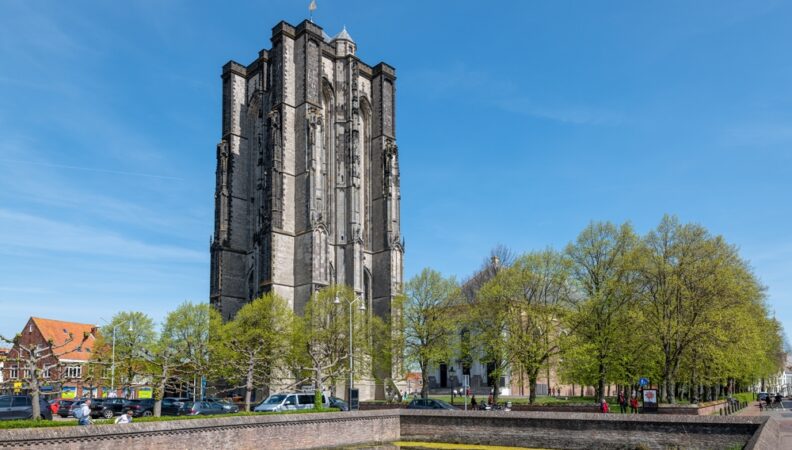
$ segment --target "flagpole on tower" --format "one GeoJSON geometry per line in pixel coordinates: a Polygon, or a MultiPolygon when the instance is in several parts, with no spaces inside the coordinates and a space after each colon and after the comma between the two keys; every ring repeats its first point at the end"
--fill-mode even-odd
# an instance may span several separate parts
{"type": "Polygon", "coordinates": [[[312,18],[313,14],[313,11],[316,10],[317,7],[316,0],[311,0],[311,1],[309,5],[309,18],[310,22],[313,22],[312,18]]]}

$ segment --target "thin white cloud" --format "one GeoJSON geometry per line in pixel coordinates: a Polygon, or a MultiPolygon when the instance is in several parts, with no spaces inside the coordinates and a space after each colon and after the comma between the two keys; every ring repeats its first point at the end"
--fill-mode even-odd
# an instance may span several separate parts
{"type": "Polygon", "coordinates": [[[538,105],[536,102],[523,98],[509,98],[497,101],[496,104],[502,109],[509,112],[570,124],[579,125],[618,125],[624,122],[624,117],[620,114],[616,112],[584,105],[569,105],[547,106],[538,105]]]}
{"type": "Polygon", "coordinates": [[[56,164],[31,161],[0,159],[0,163],[15,164],[26,164],[39,165],[49,167],[92,172],[111,174],[128,176],[153,178],[162,179],[183,181],[183,178],[155,174],[131,172],[99,168],[74,166],[68,165],[56,164]]]}
{"type": "Polygon", "coordinates": [[[201,252],[186,248],[167,245],[156,245],[129,238],[113,232],[96,228],[64,223],[28,214],[20,213],[0,208],[0,250],[19,248],[49,252],[65,252],[74,254],[116,256],[121,258],[180,261],[194,263],[203,263],[207,257],[206,252],[201,252]]]}

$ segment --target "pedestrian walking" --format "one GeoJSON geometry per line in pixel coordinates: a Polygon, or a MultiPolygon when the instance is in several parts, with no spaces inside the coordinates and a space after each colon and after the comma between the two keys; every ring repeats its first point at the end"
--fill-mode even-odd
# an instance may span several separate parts
{"type": "Polygon", "coordinates": [[[118,417],[115,421],[116,424],[122,424],[131,423],[133,420],[133,412],[131,409],[124,411],[121,416],[118,417]]]}
{"type": "Polygon", "coordinates": [[[634,414],[638,413],[638,401],[637,396],[633,395],[630,400],[630,405],[631,413],[634,414]]]}
{"type": "Polygon", "coordinates": [[[618,402],[620,409],[621,414],[626,414],[627,412],[628,405],[628,401],[624,391],[621,391],[618,396],[618,402]]]}
{"type": "Polygon", "coordinates": [[[600,407],[600,411],[603,413],[609,413],[609,406],[606,400],[606,399],[603,398],[600,407]]]}
{"type": "Polygon", "coordinates": [[[476,409],[477,405],[477,400],[476,402],[475,393],[471,398],[471,407],[472,409],[476,409]]]}
{"type": "Polygon", "coordinates": [[[92,425],[91,418],[91,410],[90,408],[91,402],[90,398],[80,405],[80,407],[75,410],[75,416],[78,420],[78,424],[82,426],[92,425]]]}

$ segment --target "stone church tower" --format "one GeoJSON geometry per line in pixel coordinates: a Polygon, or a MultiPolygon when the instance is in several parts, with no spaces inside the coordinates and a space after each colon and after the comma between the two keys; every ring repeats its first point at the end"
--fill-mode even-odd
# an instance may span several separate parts
{"type": "Polygon", "coordinates": [[[283,21],[272,29],[272,50],[261,50],[257,59],[247,66],[231,61],[223,67],[222,138],[217,148],[214,238],[211,244],[211,302],[227,320],[250,299],[272,290],[287,300],[297,313],[301,313],[313,292],[332,283],[352,286],[374,314],[385,315],[390,311],[392,297],[401,290],[403,242],[400,232],[400,197],[398,152],[395,136],[395,69],[382,62],[372,67],[355,57],[356,44],[345,29],[332,39],[313,22],[305,21],[295,27],[283,21]]]}

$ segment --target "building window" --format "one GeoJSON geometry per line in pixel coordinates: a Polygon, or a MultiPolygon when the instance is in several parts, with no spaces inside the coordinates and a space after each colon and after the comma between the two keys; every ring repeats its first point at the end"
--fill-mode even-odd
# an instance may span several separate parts
{"type": "Polygon", "coordinates": [[[42,371],[42,377],[47,379],[50,378],[50,368],[47,368],[42,371]]]}
{"type": "Polygon", "coordinates": [[[9,376],[11,379],[15,379],[18,378],[18,370],[17,366],[11,366],[9,372],[9,376]]]}
{"type": "Polygon", "coordinates": [[[81,378],[81,374],[82,368],[81,366],[68,366],[67,368],[66,366],[65,374],[67,378],[81,378]]]}
{"type": "Polygon", "coordinates": [[[28,369],[24,369],[23,374],[24,372],[24,378],[27,379],[31,378],[31,371],[28,369]]]}

